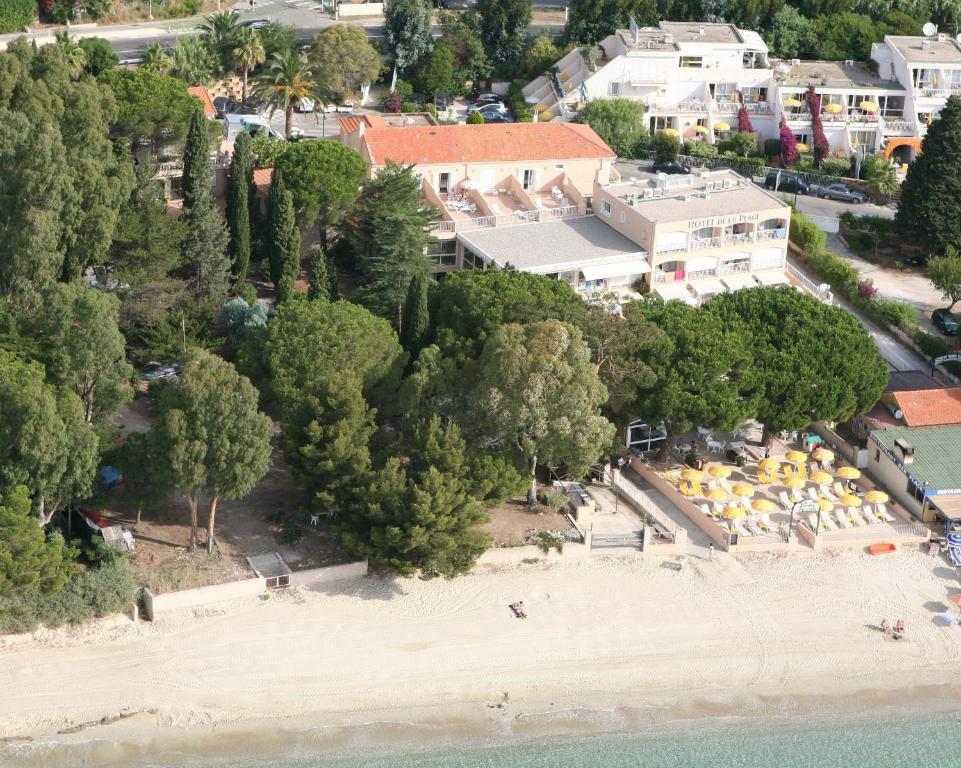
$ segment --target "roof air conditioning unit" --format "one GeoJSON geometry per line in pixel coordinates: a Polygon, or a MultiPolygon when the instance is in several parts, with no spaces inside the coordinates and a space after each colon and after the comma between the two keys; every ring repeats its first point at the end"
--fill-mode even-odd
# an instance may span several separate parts
{"type": "Polygon", "coordinates": [[[729,179],[725,179],[723,183],[724,187],[724,189],[729,189],[733,187],[733,180],[729,179]]]}
{"type": "Polygon", "coordinates": [[[845,67],[853,67],[854,65],[854,60],[849,59],[844,62],[845,67]]]}
{"type": "Polygon", "coordinates": [[[897,438],[895,441],[895,446],[903,464],[909,464],[913,463],[915,450],[913,445],[903,438],[897,438]]]}
{"type": "Polygon", "coordinates": [[[930,47],[930,40],[924,38],[921,42],[921,49],[924,50],[928,50],[930,47]]]}

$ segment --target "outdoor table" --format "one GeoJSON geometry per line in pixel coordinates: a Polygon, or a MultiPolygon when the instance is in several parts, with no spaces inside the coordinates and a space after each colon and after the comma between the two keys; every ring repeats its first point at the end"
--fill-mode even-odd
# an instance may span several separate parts
{"type": "Polygon", "coordinates": [[[740,451],[745,448],[745,443],[742,441],[732,441],[728,443],[728,447],[735,450],[740,451]]]}
{"type": "Polygon", "coordinates": [[[700,437],[703,438],[709,434],[710,434],[710,430],[706,428],[701,427],[697,427],[696,429],[700,437]]]}

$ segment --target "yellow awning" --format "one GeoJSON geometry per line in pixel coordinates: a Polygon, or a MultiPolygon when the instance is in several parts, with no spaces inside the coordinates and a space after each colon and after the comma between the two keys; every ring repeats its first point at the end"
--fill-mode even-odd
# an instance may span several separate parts
{"type": "Polygon", "coordinates": [[[803,102],[795,98],[790,98],[783,101],[784,106],[795,108],[803,106],[803,102]]]}
{"type": "Polygon", "coordinates": [[[835,103],[828,103],[823,108],[825,112],[836,114],[841,112],[843,108],[841,104],[835,103]]]}
{"type": "Polygon", "coordinates": [[[728,123],[724,122],[718,122],[714,124],[714,129],[717,131],[728,131],[732,128],[728,123]]]}

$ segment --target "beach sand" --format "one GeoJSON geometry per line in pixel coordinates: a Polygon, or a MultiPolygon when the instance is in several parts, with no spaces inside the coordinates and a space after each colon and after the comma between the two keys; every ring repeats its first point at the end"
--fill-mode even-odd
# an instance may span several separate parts
{"type": "Polygon", "coordinates": [[[954,707],[961,699],[954,683],[961,668],[961,638],[936,615],[949,609],[947,595],[959,590],[956,575],[943,561],[914,550],[876,558],[855,550],[731,556],[719,553],[713,561],[690,560],[682,572],[668,568],[657,555],[612,556],[483,566],[470,575],[453,580],[367,579],[164,615],[153,623],[108,620],[80,628],[45,631],[32,638],[6,638],[0,648],[0,756],[2,765],[43,757],[44,766],[69,765],[72,748],[98,751],[94,764],[117,763],[141,751],[158,754],[207,749],[248,756],[303,740],[343,746],[360,738],[393,742],[527,736],[635,727],[640,723],[690,717],[861,710],[912,703],[954,707]],[[892,641],[877,629],[882,618],[906,620],[907,639],[892,641]],[[529,619],[513,619],[507,604],[523,599],[529,619]]]}

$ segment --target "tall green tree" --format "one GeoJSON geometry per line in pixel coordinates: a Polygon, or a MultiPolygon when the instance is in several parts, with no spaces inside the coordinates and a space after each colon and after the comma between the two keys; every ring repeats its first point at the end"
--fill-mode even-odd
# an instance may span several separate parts
{"type": "Polygon", "coordinates": [[[944,253],[948,246],[961,249],[961,217],[956,214],[956,203],[961,197],[961,97],[952,96],[947,99],[938,119],[929,126],[922,145],[922,151],[910,166],[901,190],[901,200],[895,218],[896,227],[901,237],[909,242],[925,247],[929,253],[944,253]]]}
{"type": "Polygon", "coordinates": [[[431,30],[432,18],[432,6],[427,0],[396,0],[385,7],[384,40],[385,52],[398,70],[403,73],[425,58],[432,51],[434,42],[431,30]]]}
{"type": "Polygon", "coordinates": [[[880,397],[888,378],[887,364],[863,325],[843,308],[826,305],[812,297],[789,288],[759,288],[715,296],[705,308],[714,332],[710,335],[716,338],[724,328],[731,328],[734,335],[750,341],[750,375],[758,394],[752,414],[765,425],[765,445],[772,433],[801,428],[818,420],[842,422],[873,407],[880,397]]]}
{"type": "Polygon", "coordinates": [[[405,574],[421,571],[450,577],[467,572],[489,544],[488,536],[478,528],[488,519],[481,504],[471,493],[465,461],[465,444],[456,426],[449,424],[445,427],[436,418],[420,426],[415,435],[416,445],[409,468],[405,470],[398,458],[391,458],[384,468],[371,474],[364,492],[360,494],[339,526],[345,545],[355,553],[405,574]]]}
{"type": "Polygon", "coordinates": [[[211,188],[212,170],[210,158],[210,145],[206,118],[198,108],[194,113],[185,147],[182,183],[186,232],[183,244],[183,262],[193,294],[204,305],[210,308],[221,306],[227,294],[229,285],[230,261],[227,253],[228,235],[224,221],[215,205],[211,188]]]}
{"type": "Polygon", "coordinates": [[[474,8],[463,12],[440,11],[439,20],[442,30],[441,42],[452,50],[454,58],[455,74],[456,81],[477,81],[489,78],[494,70],[485,50],[480,34],[480,23],[474,8]]]}
{"type": "Polygon", "coordinates": [[[324,100],[326,94],[317,81],[306,58],[296,51],[284,54],[274,54],[268,61],[266,67],[255,80],[255,93],[267,103],[272,113],[279,108],[285,115],[285,137],[290,140],[292,129],[293,110],[301,103],[308,99],[324,100]]]}
{"type": "Polygon", "coordinates": [[[190,548],[197,545],[198,504],[200,493],[207,493],[211,498],[208,518],[207,551],[212,552],[217,505],[220,498],[241,498],[247,495],[265,474],[269,466],[271,422],[258,408],[258,393],[249,380],[237,373],[231,364],[209,353],[192,350],[177,381],[163,390],[158,404],[159,418],[153,438],[160,449],[158,455],[167,456],[164,470],[171,479],[173,487],[187,497],[191,515],[190,548]]]}
{"type": "Polygon", "coordinates": [[[98,79],[107,85],[115,96],[117,108],[113,116],[112,123],[117,132],[129,138],[133,144],[149,142],[157,153],[164,146],[180,143],[185,137],[192,118],[197,108],[197,100],[187,92],[183,81],[143,69],[118,69],[102,72],[98,79]]]}
{"type": "Polygon", "coordinates": [[[504,73],[511,73],[517,70],[523,58],[528,39],[531,16],[531,0],[477,0],[476,11],[480,19],[480,32],[488,57],[497,64],[504,73]]]}
{"type": "Polygon", "coordinates": [[[556,320],[526,324],[501,325],[487,341],[475,368],[471,369],[475,383],[469,399],[471,413],[467,435],[472,444],[511,453],[526,462],[530,469],[531,484],[527,499],[532,506],[536,501],[536,470],[539,463],[564,467],[574,478],[582,478],[613,442],[615,428],[599,412],[608,397],[592,362],[590,352],[578,329],[556,320]]]}
{"type": "Polygon", "coordinates": [[[588,0],[571,0],[568,7],[568,13],[563,36],[567,42],[596,44],[618,29],[626,29],[632,16],[641,27],[655,25],[662,18],[678,18],[668,14],[660,15],[657,3],[652,0],[601,0],[595,3],[588,0]]]}
{"type": "Polygon", "coordinates": [[[421,180],[413,173],[413,166],[403,166],[389,162],[374,178],[365,182],[353,212],[347,234],[361,279],[354,299],[381,316],[391,318],[399,327],[399,318],[411,279],[418,274],[426,274],[429,268],[424,250],[431,239],[430,228],[437,211],[425,205],[421,180]]]}
{"type": "Polygon", "coordinates": [[[185,35],[178,38],[176,43],[170,52],[172,71],[167,72],[187,86],[210,85],[217,79],[221,69],[220,59],[216,53],[207,43],[203,37],[185,35]]]}
{"type": "Polygon", "coordinates": [[[361,27],[352,25],[337,25],[321,30],[313,38],[308,56],[309,61],[319,82],[324,83],[332,101],[341,102],[354,96],[365,85],[375,81],[382,68],[381,56],[372,45],[361,27]]]}
{"type": "Polygon", "coordinates": [[[246,102],[248,91],[249,73],[255,68],[266,60],[266,52],[258,31],[250,27],[244,27],[238,31],[231,55],[233,60],[240,66],[243,74],[242,99],[246,102]]]}
{"type": "Polygon", "coordinates": [[[428,64],[424,80],[427,92],[433,96],[439,93],[448,93],[453,90],[454,82],[454,61],[452,49],[441,42],[435,46],[428,64]]]}
{"type": "Polygon", "coordinates": [[[361,185],[368,172],[368,166],[358,152],[338,142],[304,140],[289,145],[286,150],[275,162],[275,172],[282,172],[287,188],[292,194],[300,223],[306,229],[318,226],[322,244],[327,250],[327,229],[337,223],[357,199],[361,185]]]}
{"type": "Polygon", "coordinates": [[[643,419],[652,425],[663,422],[668,434],[663,449],[665,454],[674,436],[697,426],[709,428],[732,429],[756,413],[759,387],[752,364],[749,332],[735,321],[713,325],[711,334],[703,334],[704,323],[713,321],[707,311],[690,307],[678,301],[665,302],[653,301],[631,303],[625,307],[625,316],[633,323],[654,323],[661,332],[658,339],[646,352],[646,364],[656,376],[623,386],[621,411],[630,419],[643,419]]]}
{"type": "Polygon", "coordinates": [[[86,54],[84,50],[75,39],[71,38],[68,31],[63,31],[56,34],[56,43],[70,72],[71,79],[77,79],[84,70],[86,62],[86,54]]]}
{"type": "Polygon", "coordinates": [[[144,49],[139,67],[155,74],[165,75],[169,75],[174,67],[174,62],[168,50],[160,43],[155,42],[147,45],[144,49]]]}
{"type": "Polygon", "coordinates": [[[308,294],[308,299],[331,299],[330,286],[330,276],[328,270],[328,260],[321,245],[316,243],[311,249],[308,256],[310,268],[308,294]]]}
{"type": "Polygon", "coordinates": [[[779,57],[787,59],[807,57],[813,54],[817,43],[817,34],[812,21],[790,5],[784,5],[774,14],[771,25],[764,35],[766,41],[770,47],[772,53],[779,57]]]}
{"type": "Polygon", "coordinates": [[[43,594],[52,594],[58,592],[75,570],[74,553],[65,543],[59,532],[54,532],[48,535],[31,512],[30,496],[27,487],[19,486],[0,499],[0,592],[0,598],[15,598],[28,591],[36,590],[43,594]]]}
{"type": "Polygon", "coordinates": [[[236,61],[234,57],[234,52],[243,29],[240,25],[240,17],[235,11],[225,11],[206,16],[200,27],[207,46],[214,52],[217,58],[221,75],[233,71],[236,61]]]}
{"type": "Polygon", "coordinates": [[[91,425],[85,422],[83,405],[78,397],[68,389],[51,385],[44,380],[44,369],[39,363],[27,363],[11,352],[0,350],[0,494],[9,495],[20,486],[26,487],[34,510],[38,513],[41,523],[46,525],[60,506],[73,497],[83,497],[90,492],[99,454],[97,436],[91,425]]]}
{"type": "Polygon", "coordinates": [[[278,200],[272,202],[269,223],[269,237],[270,261],[272,269],[272,279],[275,284],[277,304],[282,303],[288,300],[292,294],[294,285],[300,271],[300,247],[301,239],[295,216],[292,196],[289,191],[284,191],[278,200]]]}
{"type": "Polygon", "coordinates": [[[85,60],[84,69],[96,78],[102,73],[119,65],[119,58],[107,39],[99,37],[84,37],[78,42],[85,54],[85,60]]]}
{"type": "Polygon", "coordinates": [[[38,314],[34,324],[34,331],[40,340],[41,354],[49,379],[72,390],[83,402],[85,421],[103,423],[133,397],[131,382],[133,369],[125,360],[125,340],[118,327],[120,302],[114,295],[105,293],[80,282],[56,285],[47,297],[46,308],[38,314]]]}
{"type": "Polygon", "coordinates": [[[946,249],[944,256],[929,260],[928,265],[928,275],[932,284],[942,295],[945,300],[950,302],[947,309],[952,310],[961,299],[961,255],[954,247],[950,246],[946,249]]]}
{"type": "Polygon", "coordinates": [[[232,265],[232,273],[236,282],[242,285],[245,281],[251,253],[250,192],[253,185],[254,158],[252,152],[249,134],[244,132],[237,137],[227,179],[226,199],[227,203],[227,220],[229,235],[229,248],[232,265]]]}
{"type": "Polygon", "coordinates": [[[410,354],[416,354],[422,346],[429,327],[428,289],[430,279],[426,272],[414,274],[411,280],[403,309],[400,339],[402,345],[410,354]]]}
{"type": "Polygon", "coordinates": [[[635,156],[638,145],[646,141],[647,133],[644,122],[645,108],[643,103],[627,98],[593,99],[578,115],[578,121],[589,125],[620,156],[628,157],[635,156]]]}

